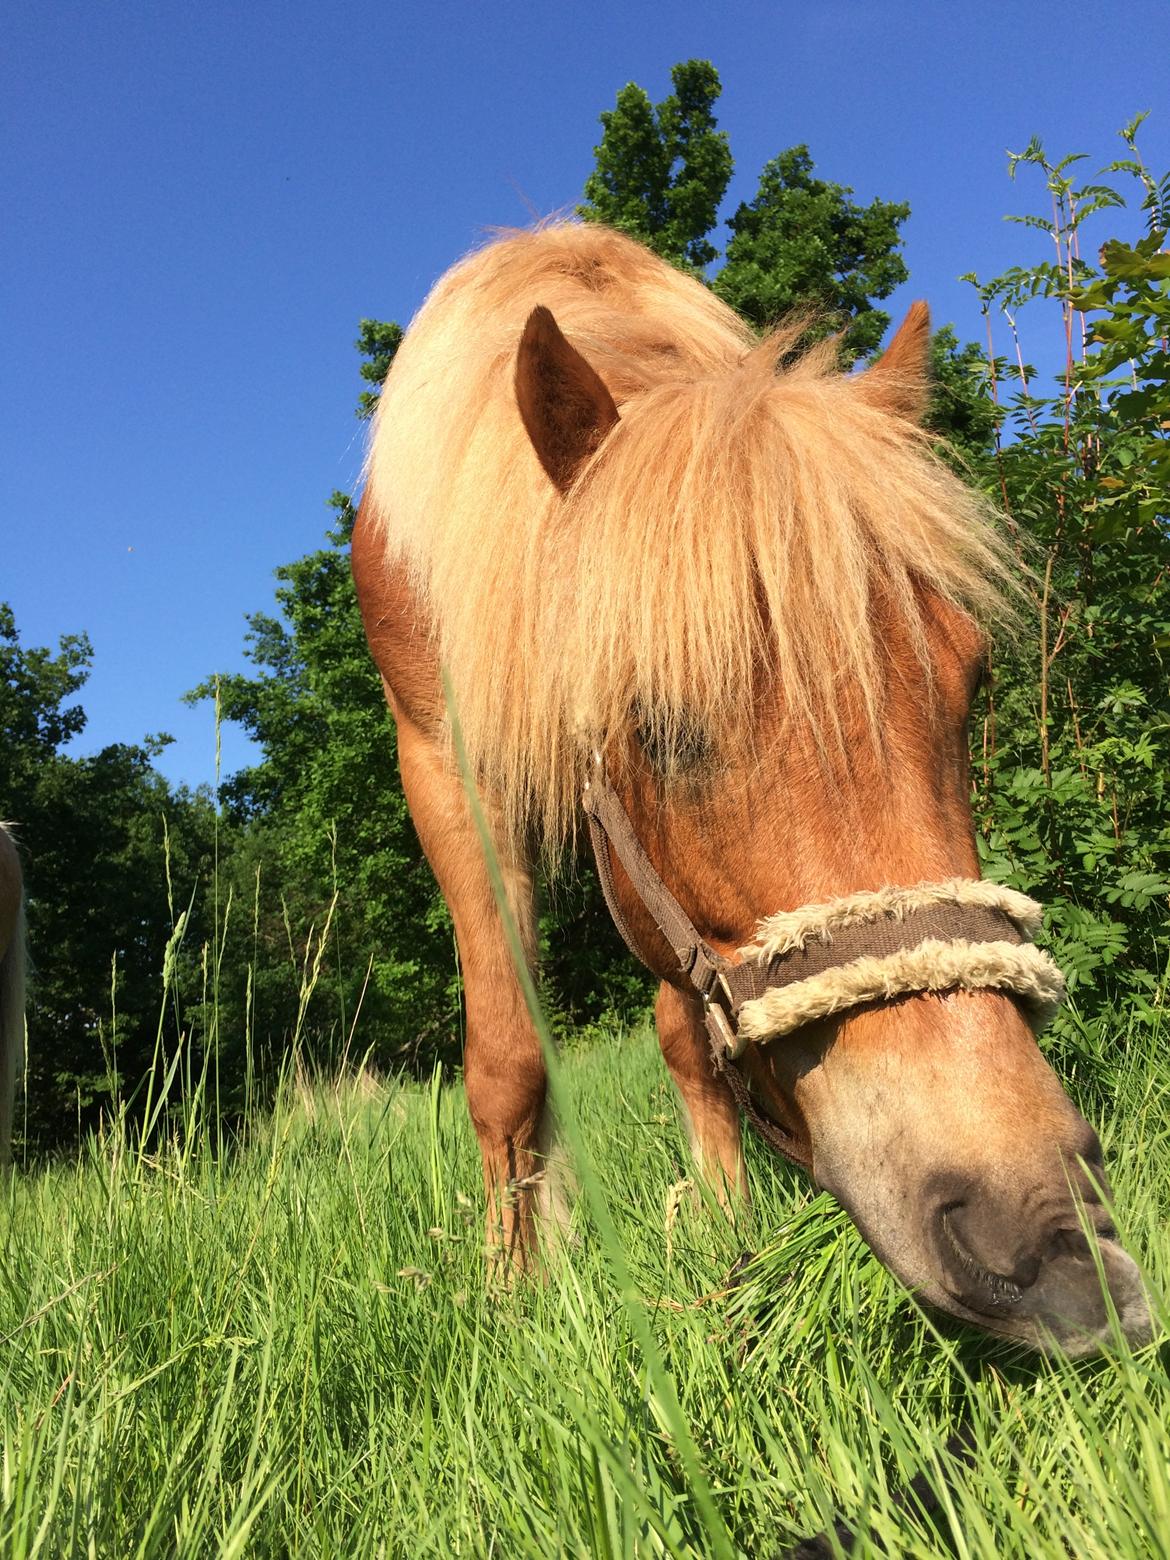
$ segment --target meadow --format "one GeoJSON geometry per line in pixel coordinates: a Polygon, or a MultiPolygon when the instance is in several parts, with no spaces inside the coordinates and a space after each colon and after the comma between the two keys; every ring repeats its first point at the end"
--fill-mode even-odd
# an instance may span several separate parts
{"type": "MultiPolygon", "coordinates": [[[[124,1124],[85,1138],[75,1157],[16,1173],[0,1206],[0,1553],[12,1560],[82,1556],[774,1556],[819,1533],[825,1554],[842,1554],[840,1521],[856,1533],[855,1554],[1065,1557],[1170,1555],[1169,1385],[1164,1343],[1075,1363],[1038,1357],[925,1316],[871,1256],[842,1212],[797,1172],[748,1144],[755,1205],[733,1225],[695,1189],[672,1089],[648,1030],[565,1049],[560,1108],[580,1160],[571,1235],[546,1259],[545,1278],[504,1291],[486,1289],[478,1155],[459,1085],[395,1082],[354,1067],[328,1081],[287,1068],[274,1101],[228,1136],[217,1134],[205,1087],[172,1085],[168,1130],[146,1147],[124,1124]],[[919,1474],[934,1488],[939,1509],[930,1516],[910,1487],[919,1474]],[[745,1249],[757,1253],[732,1286],[728,1278],[745,1249]],[[949,1443],[958,1431],[972,1449],[971,1463],[949,1443]]],[[[1158,1297],[1170,1278],[1170,1088],[1160,1036],[1139,1028],[1104,1047],[1086,1043],[1063,1058],[1066,1079],[1102,1131],[1122,1228],[1158,1297]]]]}

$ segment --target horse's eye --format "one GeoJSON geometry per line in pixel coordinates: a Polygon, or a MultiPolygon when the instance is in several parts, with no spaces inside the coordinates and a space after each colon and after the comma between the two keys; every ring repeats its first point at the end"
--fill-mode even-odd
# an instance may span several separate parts
{"type": "Polygon", "coordinates": [[[638,722],[636,730],[637,739],[648,764],[658,777],[669,780],[692,773],[709,762],[712,756],[712,743],[700,724],[686,719],[644,716],[638,722]]]}

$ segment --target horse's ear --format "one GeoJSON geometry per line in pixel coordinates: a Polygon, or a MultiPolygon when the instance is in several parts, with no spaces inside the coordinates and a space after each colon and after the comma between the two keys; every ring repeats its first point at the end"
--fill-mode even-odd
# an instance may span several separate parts
{"type": "Polygon", "coordinates": [[[619,418],[617,407],[602,379],[581,354],[566,340],[549,309],[539,305],[530,313],[520,341],[515,372],[515,390],[521,417],[536,453],[549,477],[562,493],[570,487],[580,467],[597,448],[619,418]]]}
{"type": "Polygon", "coordinates": [[[925,301],[914,301],[879,361],[857,377],[858,388],[874,405],[909,420],[921,423],[928,409],[930,386],[929,350],[931,333],[929,309],[925,301]]]}

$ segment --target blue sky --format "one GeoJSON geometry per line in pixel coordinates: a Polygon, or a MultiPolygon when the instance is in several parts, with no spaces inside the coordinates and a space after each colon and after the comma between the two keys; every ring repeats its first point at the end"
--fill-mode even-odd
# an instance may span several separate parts
{"type": "MultiPolygon", "coordinates": [[[[1001,220],[1005,211],[1037,209],[1038,191],[1008,183],[1004,155],[1038,133],[1052,152],[1087,151],[1093,167],[1122,152],[1114,133],[1137,109],[1153,109],[1142,142],[1159,173],[1170,163],[1170,10],[1160,3],[906,4],[856,0],[542,3],[445,0],[321,4],[9,1],[0,69],[2,349],[0,353],[0,588],[28,645],[85,629],[95,644],[82,751],[166,729],[177,738],[160,763],[169,776],[198,784],[214,774],[211,712],[183,707],[180,695],[212,671],[241,668],[246,612],[272,606],[272,569],[320,544],[330,490],[354,486],[362,464],[354,341],[360,316],[408,320],[435,278],[488,228],[573,205],[591,165],[600,112],[628,79],[663,97],[674,61],[711,58],[725,85],[719,112],[737,163],[727,208],[752,195],[761,163],[791,143],[808,142],[820,175],[913,207],[904,235],[911,281],[888,309],[921,295],[966,338],[980,334],[977,304],[959,273],[993,274],[1046,241],[1001,220]]],[[[246,743],[225,732],[225,769],[247,761],[246,743]]]]}

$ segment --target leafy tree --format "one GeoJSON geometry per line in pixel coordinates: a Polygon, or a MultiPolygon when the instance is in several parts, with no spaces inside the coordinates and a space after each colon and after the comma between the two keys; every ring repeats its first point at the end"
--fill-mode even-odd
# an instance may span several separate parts
{"type": "MultiPolygon", "coordinates": [[[[214,1060],[217,1092],[227,1110],[247,1102],[255,1061],[296,1039],[311,1053],[332,1057],[349,1043],[359,1005],[385,1065],[453,1054],[459,1031],[459,981],[449,920],[412,829],[398,777],[392,729],[361,626],[348,565],[353,504],[336,493],[326,546],[277,571],[277,610],[250,618],[248,674],[209,680],[193,697],[211,697],[258,742],[260,759],[224,784],[219,815],[209,795],[170,787],[154,767],[162,737],[75,758],[67,746],[86,724],[78,701],[93,654],[84,635],[65,635],[56,650],[22,647],[10,609],[0,607],[0,813],[18,820],[26,866],[34,963],[29,1135],[52,1142],[121,1102],[137,1108],[157,1066],[214,1060]]],[[[1170,938],[1170,827],[1165,820],[1170,760],[1170,542],[1170,256],[1170,179],[1154,180],[1136,150],[1137,120],[1123,132],[1129,154],[1105,172],[1138,181],[1146,231],[1106,242],[1095,265],[1081,255],[1085,221],[1124,202],[1114,182],[1079,183],[1034,142],[1011,166],[1041,172],[1055,216],[1026,218],[1053,239],[1057,259],[1014,269],[978,287],[990,329],[1008,330],[1009,352],[988,355],[941,329],[932,344],[937,379],[932,418],[1007,512],[1034,583],[1037,631],[999,647],[973,736],[977,815],[986,870],[1047,900],[1050,929],[1082,1010],[1108,1026],[1122,997],[1140,1016],[1160,1013],[1170,938]],[[1064,366],[1055,389],[1028,367],[1020,327],[1021,312],[1054,305],[1064,366]]],[[[878,200],[861,207],[848,188],[817,179],[806,147],[794,147],[765,166],[756,198],[737,208],[716,290],[757,325],[810,302],[843,328],[849,356],[874,351],[886,321],[877,305],[905,275],[898,238],[907,207],[878,200]]],[[[713,116],[720,80],[708,62],[688,61],[672,70],[673,93],[656,107],[632,84],[607,114],[582,213],[639,236],[671,261],[700,271],[720,257],[711,235],[731,171],[730,149],[713,116]]],[[[546,996],[564,1028],[608,1014],[630,1017],[644,1007],[651,983],[626,955],[585,857],[544,890],[541,922],[546,996]]],[[[362,320],[360,417],[367,417],[404,334],[396,323],[362,320]]]]}
{"type": "MultiPolygon", "coordinates": [[[[300,1043],[310,1053],[333,1055],[344,1042],[360,1000],[365,1034],[376,1037],[375,1058],[385,1066],[455,1057],[460,1028],[459,985],[450,919],[413,830],[399,778],[393,727],[366,643],[350,575],[348,545],[356,514],[345,494],[330,499],[337,518],[326,547],[277,570],[279,616],[258,613],[249,618],[248,653],[256,672],[208,680],[191,698],[218,698],[222,718],[238,722],[260,746],[260,760],[227,780],[221,790],[236,844],[228,864],[237,916],[254,920],[249,938],[227,937],[222,999],[238,1014],[251,983],[253,1043],[277,1053],[300,1025],[300,1043]],[[300,1010],[304,972],[327,927],[328,951],[308,1014],[300,1010]]],[[[641,973],[631,969],[587,861],[580,861],[547,888],[541,921],[546,995],[563,1028],[576,1027],[611,1011],[629,1017],[643,1007],[649,988],[641,973]]],[[[228,1070],[238,1083],[243,1074],[243,1027],[237,1023],[224,1032],[228,1070]]]]}
{"type": "Polygon", "coordinates": [[[946,441],[947,451],[958,457],[958,462],[965,471],[986,457],[994,444],[997,416],[986,373],[985,353],[976,343],[960,344],[953,327],[946,325],[933,332],[930,350],[932,379],[930,401],[926,418],[927,427],[946,441]]]}
{"type": "Polygon", "coordinates": [[[246,652],[256,672],[211,679],[193,692],[192,698],[218,697],[222,718],[239,723],[260,746],[260,761],[231,777],[220,790],[230,821],[250,842],[233,869],[237,899],[254,920],[254,941],[236,942],[227,979],[236,1001],[251,969],[257,1042],[279,1050],[298,1026],[307,1050],[341,1049],[360,1001],[383,1064],[442,1049],[458,1030],[458,984],[449,919],[413,832],[398,778],[393,729],[364,635],[350,573],[348,545],[356,513],[348,496],[336,492],[329,501],[337,519],[324,548],[277,570],[279,615],[252,614],[246,652]],[[327,928],[328,942],[313,1004],[301,1013],[301,981],[327,928]]]}
{"type": "Polygon", "coordinates": [[[1170,258],[1165,252],[1170,180],[1157,184],[1144,170],[1134,144],[1139,119],[1122,131],[1132,155],[1105,170],[1138,178],[1149,231],[1136,241],[1108,240],[1096,265],[1083,258],[1085,223],[1123,200],[1113,183],[1076,183],[1073,157],[1052,164],[1037,141],[1011,163],[1042,175],[1053,215],[1026,219],[1052,237],[1056,257],[976,285],[990,326],[1008,332],[1010,355],[988,357],[984,370],[996,400],[997,448],[984,464],[983,480],[1011,519],[1034,571],[1037,633],[1001,647],[976,744],[977,796],[988,871],[1048,901],[1052,931],[1081,1009],[1110,1025],[1122,997],[1151,1017],[1160,1011],[1170,939],[1170,828],[1166,813],[1170,744],[1170,537],[1170,392],[1167,388],[1170,258]],[[1025,310],[1050,314],[1063,367],[1053,387],[1029,366],[1023,347],[1025,310]]]}
{"type": "Polygon", "coordinates": [[[878,347],[890,317],[874,307],[872,300],[886,297],[909,276],[900,254],[900,227],[909,215],[909,205],[876,200],[864,208],[851,200],[852,189],[816,178],[809,149],[801,144],[781,153],[764,166],[756,197],[740,205],[727,223],[732,233],[723,265],[713,283],[715,292],[746,318],[761,328],[798,309],[811,308],[823,317],[826,327],[842,329],[850,357],[864,356],[878,347]]]}
{"type": "Polygon", "coordinates": [[[619,92],[614,110],[602,112],[603,139],[595,149],[596,165],[585,184],[585,201],[577,210],[588,220],[601,221],[638,238],[666,259],[702,270],[718,253],[708,239],[733,168],[726,132],[718,131],[712,108],[722,89],[715,68],[708,61],[690,60],[672,68],[673,92],[655,108],[644,90],[631,82],[619,92]]]}
{"type": "Polygon", "coordinates": [[[86,717],[80,705],[65,705],[85,683],[93,650],[85,634],[63,636],[56,654],[46,648],[23,649],[10,605],[0,602],[0,727],[6,738],[0,749],[0,792],[12,816],[20,815],[40,765],[52,758],[60,747],[83,729],[86,717]]]}
{"type": "MultiPolygon", "coordinates": [[[[409,828],[378,686],[371,669],[341,548],[353,519],[345,499],[333,497],[341,521],[329,548],[278,571],[280,617],[252,617],[249,652],[258,675],[220,681],[223,717],[240,721],[260,743],[263,759],[224,788],[233,821],[254,826],[253,847],[267,856],[269,875],[285,889],[282,913],[270,919],[273,950],[292,929],[303,960],[310,928],[321,924],[330,881],[363,883],[357,903],[343,885],[337,912],[348,929],[347,975],[324,978],[318,993],[318,1021],[353,1004],[355,982],[368,963],[373,975],[365,999],[390,1047],[409,1045],[412,1025],[433,1044],[456,1028],[455,990],[449,978],[434,982],[427,974],[432,956],[449,970],[450,938],[443,909],[409,828]],[[367,827],[355,832],[350,796],[371,796],[367,827]],[[313,768],[323,764],[336,783],[323,785],[313,768]],[[326,666],[347,666],[346,677],[329,679],[326,666]]],[[[897,236],[907,208],[878,201],[864,208],[849,201],[850,190],[815,179],[807,149],[797,147],[768,166],[756,201],[738,209],[728,261],[715,284],[760,324],[774,311],[812,301],[833,319],[850,319],[859,351],[877,342],[887,318],[870,304],[905,277],[897,236]],[[769,300],[753,314],[747,291],[755,281],[769,300]]],[[[700,269],[719,256],[709,239],[731,171],[730,149],[712,111],[721,90],[718,75],[708,62],[691,60],[673,68],[671,94],[657,106],[633,83],[622,89],[613,110],[602,114],[603,134],[580,214],[630,232],[675,263],[700,269]]],[[[544,888],[541,927],[544,995],[562,1027],[577,1027],[609,1012],[631,1018],[646,1002],[651,984],[631,962],[609,918],[587,852],[544,888]]],[[[946,330],[936,338],[938,424],[975,445],[991,431],[991,406],[965,354],[946,330]]],[[[358,416],[369,417],[404,333],[396,323],[365,319],[356,345],[364,358],[358,416]]],[[[263,993],[270,1023],[292,1025],[294,992],[286,970],[263,993]]]]}
{"type": "Polygon", "coordinates": [[[362,379],[375,388],[361,392],[356,415],[363,419],[369,419],[376,407],[380,391],[405,333],[397,323],[363,319],[360,323],[360,334],[354,345],[365,360],[359,369],[362,379]]]}
{"type": "MultiPolygon", "coordinates": [[[[872,302],[888,296],[909,274],[899,253],[901,228],[910,207],[877,199],[865,207],[851,201],[852,189],[816,178],[808,147],[798,144],[766,163],[755,199],[741,203],[727,223],[732,235],[712,287],[751,323],[763,328],[795,310],[812,309],[823,318],[824,329],[843,329],[851,358],[875,350],[889,320],[872,302]]],[[[630,82],[619,92],[614,109],[601,114],[603,134],[579,211],[587,220],[601,220],[640,239],[665,258],[701,269],[720,257],[711,237],[733,167],[726,133],[717,130],[713,107],[722,90],[718,75],[709,61],[691,60],[672,68],[673,93],[655,108],[644,89],[630,82]]]]}
{"type": "MultiPolygon", "coordinates": [[[[907,279],[899,234],[910,207],[877,199],[864,206],[853,201],[851,188],[816,178],[808,147],[798,144],[766,163],[755,198],[740,205],[728,221],[731,237],[711,285],[721,297],[757,327],[765,328],[792,311],[813,314],[812,335],[842,330],[844,363],[876,351],[890,318],[874,305],[907,279]]],[[[721,257],[712,237],[733,165],[725,134],[717,130],[713,108],[722,88],[711,63],[693,59],[673,68],[674,93],[655,109],[643,88],[631,83],[620,90],[614,109],[602,113],[603,134],[578,212],[587,219],[604,221],[642,240],[666,259],[701,270],[721,257]]],[[[947,326],[934,337],[935,390],[928,425],[966,457],[989,448],[994,419],[984,380],[976,370],[982,355],[978,346],[961,346],[947,326]]]]}
{"type": "MultiPolygon", "coordinates": [[[[1108,248],[1100,281],[1067,250],[1064,264],[1011,273],[988,288],[984,302],[1012,319],[1025,296],[1059,297],[1068,327],[1076,308],[1108,308],[1097,350],[1085,354],[1057,397],[1038,397],[1021,356],[1014,367],[939,330],[932,345],[937,379],[932,420],[1009,509],[1014,524],[1045,550],[1037,576],[1038,635],[1000,650],[988,706],[976,732],[977,808],[988,869],[1049,899],[1054,933],[1086,1001],[1111,1001],[1123,966],[1156,1001],[1154,963],[1136,948],[1162,936],[1165,831],[1159,821],[1167,722],[1160,659],[1170,634],[1161,586],[1165,525],[1165,405],[1158,392],[1165,351],[1160,237],[1108,248]],[[1136,364],[1128,383],[1107,380],[1123,356],[1136,364]]],[[[241,894],[256,867],[269,876],[272,897],[256,896],[257,953],[251,975],[273,1044],[305,1020],[298,977],[324,924],[331,938],[310,1025],[317,1044],[345,1031],[367,973],[366,1011],[384,1059],[441,1051],[458,1030],[458,993],[447,917],[414,838],[399,785],[387,716],[361,631],[344,551],[353,516],[347,499],[334,495],[338,522],[327,547],[279,571],[278,615],[252,618],[253,675],[220,681],[222,711],[257,737],[263,758],[224,788],[231,826],[244,831],[231,866],[241,894]]],[[[906,207],[882,201],[859,207],[847,188],[816,179],[807,149],[796,147],[767,165],[757,197],[734,213],[726,262],[712,285],[757,323],[810,300],[847,329],[848,352],[873,351],[886,322],[876,305],[906,274],[897,246],[906,207]]],[[[709,236],[731,163],[712,113],[719,80],[709,65],[693,61],[673,72],[675,94],[655,109],[640,88],[626,87],[609,115],[582,213],[636,233],[673,261],[699,268],[718,256],[709,236]]],[[[566,1027],[606,1012],[634,1013],[649,990],[620,945],[585,859],[546,892],[542,917],[546,994],[566,1027]]],[[[359,342],[367,385],[379,387],[403,335],[397,325],[365,320],[359,342]]],[[[1072,188],[1056,195],[1098,210],[1115,197],[1072,188]]],[[[364,392],[358,415],[369,415],[377,394],[364,392]]]]}
{"type": "MultiPolygon", "coordinates": [[[[74,757],[65,746],[85,728],[84,710],[73,700],[88,676],[92,652],[85,635],[64,635],[57,650],[22,647],[10,608],[0,605],[0,722],[7,738],[0,748],[0,811],[15,821],[25,869],[32,968],[26,1122],[29,1138],[45,1145],[58,1141],[116,1104],[119,1076],[132,1087],[150,1071],[157,1051],[169,1058],[179,1041],[180,1013],[170,1004],[160,1016],[160,972],[178,914],[209,874],[213,853],[214,813],[209,796],[171,788],[152,765],[165,739],[149,739],[141,745],[112,744],[93,756],[74,757]]],[[[201,900],[193,916],[192,937],[196,945],[207,932],[201,900]]]]}

